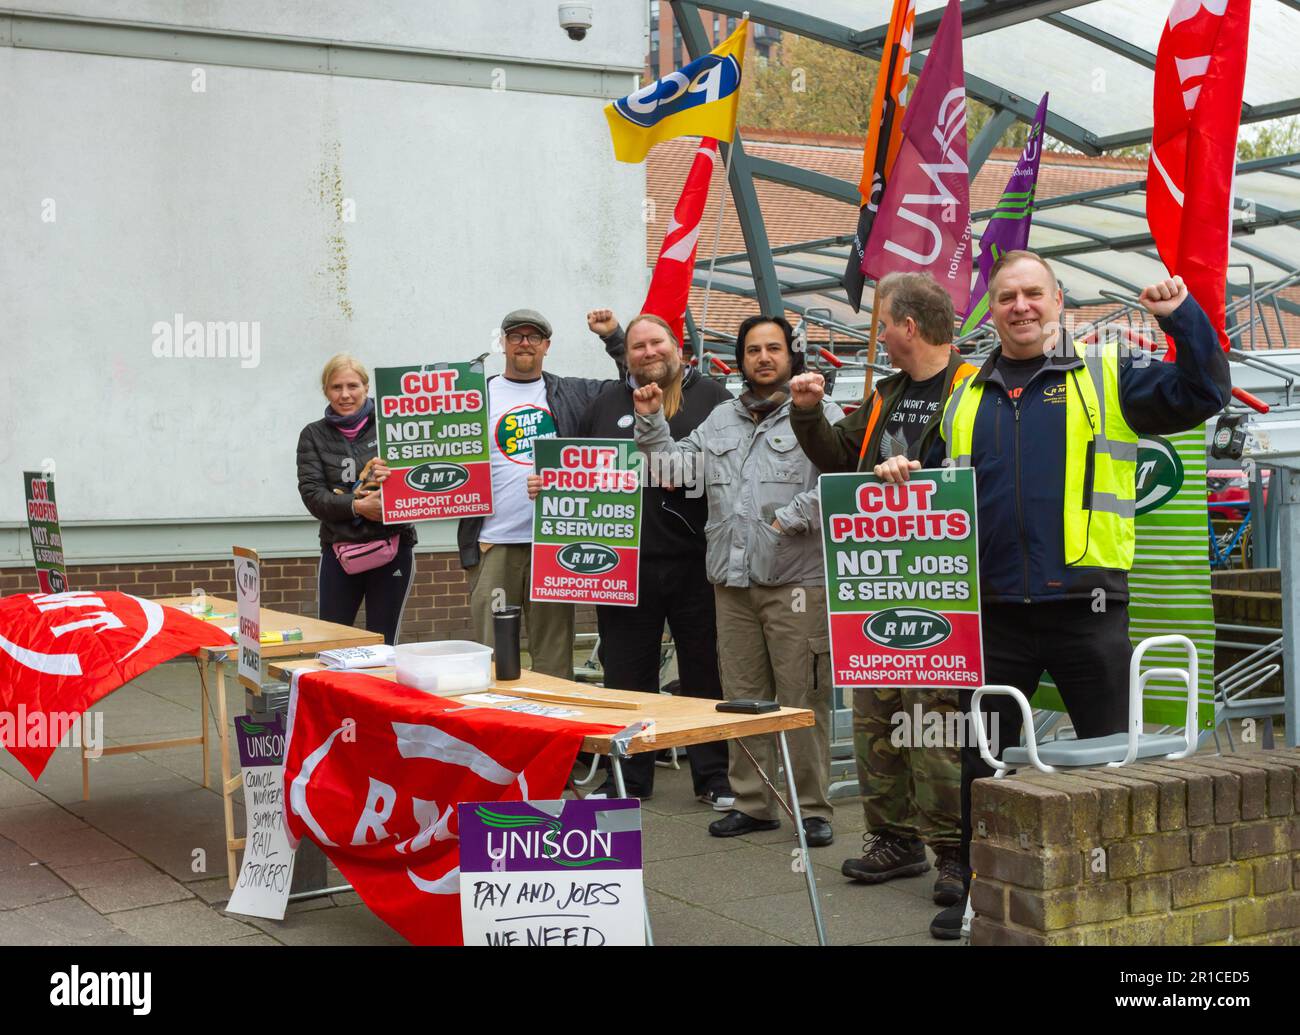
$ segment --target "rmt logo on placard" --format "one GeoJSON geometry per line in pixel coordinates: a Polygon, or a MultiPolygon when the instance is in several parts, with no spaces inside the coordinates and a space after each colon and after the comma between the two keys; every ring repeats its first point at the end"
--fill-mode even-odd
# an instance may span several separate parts
{"type": "Polygon", "coordinates": [[[464,485],[469,479],[469,472],[462,466],[444,462],[434,462],[420,465],[407,473],[407,483],[413,488],[430,493],[441,493],[451,491],[464,485]]]}
{"type": "Polygon", "coordinates": [[[573,543],[560,550],[557,556],[558,563],[565,569],[575,573],[592,575],[605,573],[618,566],[619,559],[617,553],[612,549],[601,544],[589,543],[573,543]]]}
{"type": "Polygon", "coordinates": [[[896,649],[918,649],[937,645],[947,639],[952,631],[951,623],[941,615],[921,608],[892,608],[877,613],[864,622],[863,631],[870,640],[884,647],[896,649]]]}

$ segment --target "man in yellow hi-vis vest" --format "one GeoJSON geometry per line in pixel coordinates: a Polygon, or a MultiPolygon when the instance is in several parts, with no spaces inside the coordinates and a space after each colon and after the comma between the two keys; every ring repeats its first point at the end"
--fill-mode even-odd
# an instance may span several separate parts
{"type": "MultiPolygon", "coordinates": [[[[1126,729],[1129,657],[1127,572],[1134,557],[1135,475],[1139,434],[1170,434],[1197,426],[1227,404],[1232,390],[1227,361],[1208,318],[1178,276],[1146,287],[1138,299],[1177,346],[1175,363],[1156,362],[1147,352],[1122,348],[1112,341],[1090,346],[1067,339],[1059,322],[1064,299],[1051,267],[1035,253],[1014,250],[1001,257],[990,272],[990,316],[1000,341],[979,372],[956,387],[943,412],[940,440],[923,459],[926,468],[954,463],[975,468],[977,485],[982,623],[986,683],[1013,685],[1031,697],[1045,671],[1053,677],[1079,738],[1109,735],[1126,729]]],[[[972,743],[962,747],[962,860],[969,882],[970,786],[975,778],[992,775],[972,743]]],[[[987,711],[996,713],[999,747],[1019,742],[1020,714],[1011,699],[999,696],[987,711]]],[[[936,937],[959,938],[964,900],[938,914],[930,929],[936,937]]],[[[922,464],[894,456],[874,468],[885,481],[901,481],[922,464]]],[[[960,708],[969,714],[972,690],[963,690],[960,708]]]]}

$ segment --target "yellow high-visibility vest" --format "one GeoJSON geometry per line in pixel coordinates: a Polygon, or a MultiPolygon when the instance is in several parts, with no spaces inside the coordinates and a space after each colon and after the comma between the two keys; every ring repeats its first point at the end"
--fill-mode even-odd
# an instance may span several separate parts
{"type": "MultiPolygon", "coordinates": [[[[1126,422],[1120,405],[1118,344],[1112,341],[1099,346],[1073,342],[1075,352],[1084,360],[1084,368],[1066,372],[1066,433],[1064,507],[1064,554],[1067,566],[1131,569],[1134,557],[1136,493],[1135,488],[1138,435],[1126,422]]],[[[982,398],[984,383],[969,377],[952,393],[945,408],[941,428],[950,459],[959,466],[970,466],[975,417],[982,398]]]]}

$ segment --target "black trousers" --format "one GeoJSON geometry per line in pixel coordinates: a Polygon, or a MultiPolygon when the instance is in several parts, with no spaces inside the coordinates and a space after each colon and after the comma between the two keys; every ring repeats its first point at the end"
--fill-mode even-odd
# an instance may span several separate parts
{"type": "Polygon", "coordinates": [[[382,633],[386,644],[395,645],[400,629],[401,617],[413,578],[414,569],[413,548],[409,543],[401,542],[391,563],[351,576],[343,570],[331,546],[323,546],[318,576],[318,598],[319,616],[322,620],[347,625],[353,625],[363,600],[366,607],[366,627],[368,631],[382,633]]]}
{"type": "MultiPolygon", "coordinates": [[[[637,607],[598,606],[597,615],[605,687],[654,693],[660,691],[660,652],[664,623],[668,623],[676,648],[676,658],[683,696],[719,700],[723,697],[718,667],[714,590],[707,580],[702,557],[671,559],[641,557],[639,600],[637,607]]],[[[728,748],[725,742],[711,742],[686,747],[696,794],[727,787],[728,748]]],[[[622,764],[628,795],[643,798],[652,792],[655,772],[654,751],[635,754],[622,764]]]]}
{"type": "MultiPolygon", "coordinates": [[[[1008,684],[1022,691],[1031,701],[1045,670],[1054,680],[1079,738],[1103,736],[1126,731],[1128,718],[1128,668],[1132,652],[1128,631],[1127,602],[1110,602],[1104,612],[1094,612],[1091,600],[1070,600],[1043,604],[984,604],[981,613],[986,684],[1008,684]]],[[[971,787],[975,779],[992,776],[994,770],[983,762],[972,733],[961,751],[961,861],[969,871],[972,830],[971,787]]],[[[1006,745],[1019,745],[1022,722],[1018,706],[1007,696],[985,698],[981,710],[998,758],[1006,745]],[[997,740],[992,739],[995,715],[997,740]]],[[[974,689],[963,689],[960,694],[961,711],[969,716],[974,689]]]]}

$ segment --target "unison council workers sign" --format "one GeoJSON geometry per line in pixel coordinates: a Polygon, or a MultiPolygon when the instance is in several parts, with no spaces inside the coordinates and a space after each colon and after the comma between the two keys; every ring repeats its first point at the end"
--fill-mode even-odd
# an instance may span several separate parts
{"type": "Polygon", "coordinates": [[[376,368],[378,455],[393,472],[382,485],[383,522],[392,523],[485,515],[492,513],[491,471],[487,437],[487,399],[484,372],[479,364],[439,364],[435,366],[376,368]]]}
{"type": "Polygon", "coordinates": [[[530,600],[541,602],[566,602],[633,606],[637,604],[641,510],[641,457],[632,441],[615,440],[539,439],[534,444],[535,469],[543,484],[535,502],[533,534],[530,600]]]}
{"type": "Polygon", "coordinates": [[[915,471],[908,482],[891,486],[868,474],[823,475],[819,481],[834,685],[849,688],[881,686],[933,688],[978,687],[984,682],[980,623],[975,481],[973,470],[952,468],[941,471],[915,471]]]}

